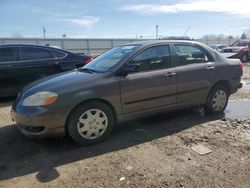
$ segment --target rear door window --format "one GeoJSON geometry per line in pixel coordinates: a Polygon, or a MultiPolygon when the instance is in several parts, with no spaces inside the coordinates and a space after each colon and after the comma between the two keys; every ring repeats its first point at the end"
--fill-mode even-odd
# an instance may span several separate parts
{"type": "Polygon", "coordinates": [[[62,58],[66,56],[67,54],[63,52],[51,50],[50,52],[56,57],[58,58],[62,58]]]}
{"type": "Polygon", "coordinates": [[[0,48],[0,62],[10,62],[17,61],[17,55],[18,57],[17,49],[19,48],[12,47],[9,47],[5,48],[0,48]]]}
{"type": "Polygon", "coordinates": [[[22,47],[21,50],[21,60],[42,60],[55,58],[50,52],[50,51],[45,49],[39,48],[26,47],[22,47]]]}
{"type": "Polygon", "coordinates": [[[175,52],[177,59],[177,66],[193,64],[210,62],[213,61],[211,55],[199,46],[186,44],[175,44],[174,46],[175,52]]]}

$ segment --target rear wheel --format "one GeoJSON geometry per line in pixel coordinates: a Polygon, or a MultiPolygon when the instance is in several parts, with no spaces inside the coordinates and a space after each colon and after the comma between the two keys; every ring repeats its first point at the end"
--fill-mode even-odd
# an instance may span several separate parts
{"type": "Polygon", "coordinates": [[[242,63],[246,63],[248,60],[248,54],[246,53],[244,53],[241,58],[242,63]]]}
{"type": "Polygon", "coordinates": [[[89,102],[91,103],[86,103],[76,108],[71,114],[68,120],[67,126],[67,130],[71,138],[80,144],[84,145],[88,145],[95,144],[101,142],[107,138],[110,134],[114,126],[114,116],[112,110],[105,104],[98,102],[89,102]]]}
{"type": "Polygon", "coordinates": [[[205,107],[206,112],[210,113],[211,114],[218,114],[222,113],[225,109],[228,103],[229,93],[226,87],[222,85],[217,85],[211,90],[207,99],[207,101],[205,107]]]}

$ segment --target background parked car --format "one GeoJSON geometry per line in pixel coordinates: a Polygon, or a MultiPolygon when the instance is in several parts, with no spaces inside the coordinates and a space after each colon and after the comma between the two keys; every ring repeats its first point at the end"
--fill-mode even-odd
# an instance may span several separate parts
{"type": "Polygon", "coordinates": [[[171,36],[169,37],[165,37],[159,38],[162,40],[193,40],[189,37],[187,36],[171,36]]]}
{"type": "Polygon", "coordinates": [[[223,50],[221,49],[228,47],[228,46],[220,44],[216,44],[218,45],[210,45],[210,47],[220,52],[223,50]]]}
{"type": "Polygon", "coordinates": [[[80,67],[84,65],[92,60],[91,56],[84,55],[79,55],[63,50],[55,48],[43,46],[31,45],[0,45],[0,97],[14,96],[18,94],[22,87],[31,82],[38,79],[54,74],[74,69],[80,67]]]}
{"type": "Polygon", "coordinates": [[[243,63],[247,62],[250,56],[250,39],[243,39],[245,40],[240,40],[236,41],[230,45],[231,46],[225,48],[220,52],[225,53],[226,53],[225,56],[229,58],[239,58],[243,63]]]}

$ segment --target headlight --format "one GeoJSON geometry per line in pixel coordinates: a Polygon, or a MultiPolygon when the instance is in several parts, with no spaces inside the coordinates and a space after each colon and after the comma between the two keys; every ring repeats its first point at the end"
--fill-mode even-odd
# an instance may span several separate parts
{"type": "Polygon", "coordinates": [[[26,97],[22,103],[23,106],[38,106],[49,105],[55,102],[58,96],[56,93],[48,91],[41,91],[43,92],[38,92],[30,96],[26,97]]]}

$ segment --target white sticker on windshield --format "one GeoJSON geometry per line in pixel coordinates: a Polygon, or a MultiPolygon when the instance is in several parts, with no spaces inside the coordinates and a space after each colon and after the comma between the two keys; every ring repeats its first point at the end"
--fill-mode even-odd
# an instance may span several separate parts
{"type": "Polygon", "coordinates": [[[126,50],[127,49],[132,49],[136,46],[130,46],[132,45],[128,46],[124,46],[121,48],[126,50]]]}

